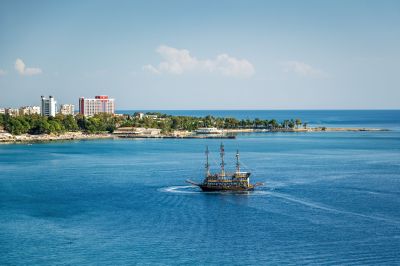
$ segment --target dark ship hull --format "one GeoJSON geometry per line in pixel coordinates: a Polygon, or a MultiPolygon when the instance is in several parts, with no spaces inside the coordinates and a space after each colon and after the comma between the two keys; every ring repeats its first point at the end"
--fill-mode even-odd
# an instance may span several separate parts
{"type": "Polygon", "coordinates": [[[212,186],[212,187],[205,185],[199,184],[201,185],[197,185],[201,188],[202,191],[206,192],[210,192],[227,191],[252,191],[254,190],[254,186],[248,187],[236,187],[238,186],[233,187],[217,186],[212,186]]]}
{"type": "Polygon", "coordinates": [[[203,183],[199,184],[194,182],[190,180],[186,180],[186,182],[195,186],[199,187],[202,191],[207,192],[229,191],[243,192],[244,191],[252,191],[256,188],[255,187],[263,185],[262,183],[251,184],[247,185],[239,185],[235,184],[229,185],[227,184],[223,185],[219,185],[203,183]]]}

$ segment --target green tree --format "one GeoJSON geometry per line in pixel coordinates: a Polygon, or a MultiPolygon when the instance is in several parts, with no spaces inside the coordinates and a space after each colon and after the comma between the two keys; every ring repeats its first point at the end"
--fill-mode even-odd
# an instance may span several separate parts
{"type": "Polygon", "coordinates": [[[5,129],[9,132],[14,135],[18,135],[27,133],[29,129],[29,125],[24,119],[12,117],[8,117],[5,121],[5,129]]]}
{"type": "Polygon", "coordinates": [[[295,120],[296,127],[299,128],[300,125],[302,125],[302,123],[301,119],[297,118],[295,120]]]}
{"type": "Polygon", "coordinates": [[[176,130],[181,129],[181,118],[179,117],[173,117],[171,118],[172,120],[172,129],[176,130]]]}
{"type": "Polygon", "coordinates": [[[295,126],[295,122],[292,118],[290,121],[289,119],[288,126],[289,128],[293,129],[295,126]]]}
{"type": "Polygon", "coordinates": [[[65,115],[62,120],[62,124],[65,129],[65,130],[70,131],[78,131],[79,129],[78,123],[77,122],[72,115],[65,115]]]}
{"type": "Polygon", "coordinates": [[[3,126],[4,126],[5,116],[5,114],[0,114],[0,125],[3,126]]]}
{"type": "Polygon", "coordinates": [[[64,127],[63,126],[60,121],[56,120],[50,120],[48,121],[49,125],[49,133],[61,133],[65,131],[64,127]]]}
{"type": "Polygon", "coordinates": [[[88,126],[89,124],[87,120],[83,115],[79,114],[80,115],[76,115],[75,119],[80,130],[85,131],[89,130],[88,129],[88,126]]]}
{"type": "Polygon", "coordinates": [[[274,119],[268,121],[270,122],[268,123],[271,129],[275,129],[279,127],[279,123],[274,119]]]}
{"type": "Polygon", "coordinates": [[[262,126],[263,125],[263,121],[258,118],[257,117],[254,121],[255,128],[256,126],[257,128],[262,126]]]}
{"type": "Polygon", "coordinates": [[[46,134],[50,133],[50,125],[47,120],[46,117],[40,117],[38,118],[33,120],[32,123],[29,133],[34,135],[39,134],[46,134]]]}
{"type": "Polygon", "coordinates": [[[286,129],[289,127],[289,120],[284,120],[281,124],[282,127],[286,129]]]}

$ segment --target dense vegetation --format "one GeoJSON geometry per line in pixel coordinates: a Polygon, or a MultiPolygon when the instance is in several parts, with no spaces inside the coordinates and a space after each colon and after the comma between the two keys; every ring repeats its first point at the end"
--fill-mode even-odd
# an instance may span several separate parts
{"type": "Polygon", "coordinates": [[[139,120],[137,113],[132,116],[126,116],[124,120],[122,121],[121,126],[125,127],[128,126],[136,127],[157,128],[162,129],[163,132],[168,132],[174,130],[186,130],[191,131],[201,127],[213,127],[225,129],[254,128],[277,129],[288,129],[298,127],[302,125],[306,128],[307,124],[303,124],[300,119],[283,120],[280,124],[276,119],[266,120],[262,120],[257,118],[253,120],[247,119],[238,120],[238,119],[230,117],[226,118],[218,117],[214,117],[209,115],[205,117],[179,116],[175,116],[158,113],[146,113],[147,116],[139,120]]]}
{"type": "Polygon", "coordinates": [[[45,117],[38,115],[25,115],[14,117],[7,115],[0,114],[0,124],[9,132],[15,135],[23,134],[27,133],[32,134],[57,134],[69,131],[81,131],[89,133],[112,132],[118,127],[134,127],[157,128],[161,129],[163,133],[169,132],[175,130],[186,130],[191,131],[201,127],[214,127],[226,129],[251,128],[284,129],[289,129],[301,126],[307,127],[299,119],[286,120],[279,122],[274,119],[268,120],[262,120],[257,118],[253,120],[247,119],[240,120],[233,118],[225,118],[209,116],[203,117],[179,116],[174,116],[158,113],[147,113],[143,118],[139,118],[139,116],[136,112],[134,115],[114,116],[107,114],[99,114],[88,118],[81,115],[71,116],[73,115],[63,115],[59,114],[54,117],[45,117]]]}
{"type": "Polygon", "coordinates": [[[15,117],[7,115],[0,114],[0,123],[4,128],[6,130],[12,134],[17,135],[28,133],[31,134],[59,134],[68,131],[82,131],[90,133],[113,132],[116,126],[117,118],[106,114],[101,114],[88,118],[86,118],[80,115],[75,116],[69,115],[63,115],[59,114],[54,117],[46,117],[38,115],[23,115],[15,117]]]}

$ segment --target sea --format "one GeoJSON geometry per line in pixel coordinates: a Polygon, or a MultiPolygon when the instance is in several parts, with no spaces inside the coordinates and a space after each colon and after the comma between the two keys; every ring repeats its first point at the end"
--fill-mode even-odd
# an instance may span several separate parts
{"type": "Polygon", "coordinates": [[[213,139],[135,139],[64,141],[35,144],[20,144],[0,145],[0,265],[330,265],[400,265],[400,110],[380,110],[306,111],[302,110],[262,111],[220,111],[216,110],[188,111],[166,111],[162,112],[175,115],[234,117],[239,119],[256,118],[279,120],[297,118],[312,125],[322,125],[328,127],[360,127],[385,128],[389,131],[366,132],[255,133],[238,135],[236,139],[222,140],[225,146],[227,169],[233,172],[236,149],[240,151],[242,171],[251,171],[251,182],[263,182],[264,185],[249,193],[204,193],[186,183],[186,178],[200,183],[204,175],[205,147],[209,147],[212,172],[219,171],[219,147],[221,140],[213,139]]]}

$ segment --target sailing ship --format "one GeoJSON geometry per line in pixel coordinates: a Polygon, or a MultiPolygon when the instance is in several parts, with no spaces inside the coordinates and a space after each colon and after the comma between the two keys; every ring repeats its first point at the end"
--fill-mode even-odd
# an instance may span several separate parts
{"type": "Polygon", "coordinates": [[[221,142],[220,149],[221,165],[221,172],[213,174],[210,172],[209,155],[209,151],[207,145],[205,153],[206,154],[205,177],[202,183],[196,183],[190,180],[185,181],[193,185],[200,187],[202,191],[249,191],[254,190],[255,187],[263,185],[262,183],[251,184],[249,178],[251,174],[250,172],[242,172],[240,168],[239,153],[237,149],[236,158],[236,171],[233,173],[229,173],[225,172],[225,163],[224,159],[225,153],[224,146],[221,142]]]}

